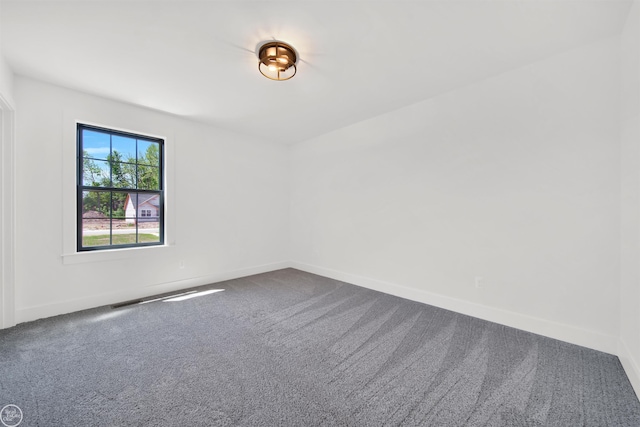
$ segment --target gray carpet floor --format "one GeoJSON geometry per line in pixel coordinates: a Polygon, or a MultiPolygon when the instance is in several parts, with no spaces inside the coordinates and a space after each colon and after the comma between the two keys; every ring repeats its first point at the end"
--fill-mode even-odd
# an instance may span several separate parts
{"type": "Polygon", "coordinates": [[[197,288],[225,290],[180,302],[156,302],[113,309],[105,307],[23,324],[0,332],[0,405],[17,404],[25,414],[22,426],[411,426],[640,426],[640,404],[617,357],[607,354],[292,269],[287,269],[197,288]]]}

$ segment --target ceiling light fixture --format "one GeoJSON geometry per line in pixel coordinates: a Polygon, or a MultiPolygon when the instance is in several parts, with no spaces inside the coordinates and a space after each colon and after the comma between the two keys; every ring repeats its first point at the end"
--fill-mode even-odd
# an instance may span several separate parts
{"type": "Polygon", "coordinates": [[[260,47],[258,55],[259,59],[259,71],[266,77],[272,80],[286,80],[290,79],[296,74],[297,68],[296,69],[297,56],[293,47],[283,42],[276,41],[266,43],[260,47]]]}

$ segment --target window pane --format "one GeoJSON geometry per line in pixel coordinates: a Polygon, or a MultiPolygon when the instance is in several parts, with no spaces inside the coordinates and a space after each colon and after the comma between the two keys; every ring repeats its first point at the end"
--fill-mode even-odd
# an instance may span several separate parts
{"type": "Polygon", "coordinates": [[[112,209],[113,213],[112,222],[113,230],[112,245],[128,245],[137,243],[136,228],[135,207],[137,199],[137,193],[121,192],[113,192],[113,198],[112,209]]]}
{"type": "Polygon", "coordinates": [[[138,243],[160,243],[159,231],[158,227],[154,229],[149,228],[140,228],[138,236],[138,243]]]}
{"type": "Polygon", "coordinates": [[[104,228],[104,221],[99,219],[96,220],[83,218],[82,235],[82,245],[85,247],[110,245],[110,228],[104,228]]]}
{"type": "Polygon", "coordinates": [[[136,140],[137,139],[118,135],[112,135],[112,154],[115,160],[119,160],[115,158],[115,157],[120,155],[121,160],[124,161],[135,163],[136,159],[136,140]]]}
{"type": "Polygon", "coordinates": [[[107,159],[110,153],[110,134],[86,129],[82,129],[83,157],[90,157],[96,159],[107,159]]]}
{"type": "Polygon", "coordinates": [[[152,166],[144,165],[138,165],[138,180],[137,184],[139,189],[152,190],[160,190],[160,168],[152,166]]]}
{"type": "MultiPolygon", "coordinates": [[[[97,221],[99,220],[106,221],[105,227],[109,228],[109,221],[111,214],[110,204],[111,202],[111,197],[110,192],[100,191],[84,191],[82,198],[82,219],[89,219],[97,221]]],[[[93,224],[98,224],[98,222],[93,222],[93,224]]]]}
{"type": "Polygon", "coordinates": [[[136,233],[135,225],[131,228],[125,229],[119,228],[113,230],[112,243],[114,245],[125,245],[138,243],[136,239],[137,238],[136,233]]]}
{"type": "Polygon", "coordinates": [[[124,216],[129,219],[133,219],[134,226],[136,221],[135,221],[138,216],[138,203],[139,197],[138,193],[128,192],[125,200],[125,204],[124,208],[125,214],[124,216]]]}
{"type": "MultiPolygon", "coordinates": [[[[160,242],[159,211],[157,207],[145,206],[144,210],[146,211],[144,217],[140,216],[138,219],[138,237],[140,243],[160,242]]],[[[157,196],[150,199],[149,202],[156,200],[157,196]]]]}
{"type": "Polygon", "coordinates": [[[112,194],[112,245],[135,244],[136,243],[136,235],[135,222],[127,221],[126,216],[127,205],[130,204],[128,192],[118,192],[114,191],[112,194]]]}
{"type": "MultiPolygon", "coordinates": [[[[147,222],[157,222],[160,215],[160,195],[156,193],[139,193],[137,200],[138,223],[147,222]]],[[[130,197],[135,204],[136,198],[133,196],[130,197]]],[[[127,212],[127,216],[129,216],[129,212],[127,212]]]]}
{"type": "Polygon", "coordinates": [[[112,171],[112,186],[118,188],[135,188],[136,182],[135,164],[120,162],[115,162],[115,161],[111,163],[112,171]]]}
{"type": "Polygon", "coordinates": [[[111,196],[110,192],[94,191],[83,191],[82,210],[82,238],[83,246],[101,246],[110,244],[110,204],[111,196]]]}
{"type": "MultiPolygon", "coordinates": [[[[124,221],[126,208],[127,198],[128,192],[112,192],[112,202],[111,206],[112,216],[114,219],[118,219],[124,221]]],[[[116,226],[114,222],[114,227],[116,226]]]]}
{"type": "Polygon", "coordinates": [[[110,182],[109,163],[106,161],[83,158],[83,185],[90,186],[110,186],[110,182]]]}
{"type": "Polygon", "coordinates": [[[138,163],[148,165],[159,167],[160,164],[159,159],[159,144],[145,140],[138,140],[138,163]]]}

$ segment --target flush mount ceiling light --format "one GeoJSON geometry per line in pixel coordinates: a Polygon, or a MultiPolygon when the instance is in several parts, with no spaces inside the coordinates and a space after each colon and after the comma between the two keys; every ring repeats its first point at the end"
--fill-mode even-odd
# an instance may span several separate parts
{"type": "Polygon", "coordinates": [[[266,43],[260,47],[258,55],[259,59],[259,71],[266,77],[272,80],[287,80],[292,78],[296,73],[296,67],[297,57],[293,47],[283,42],[276,41],[266,43]]]}

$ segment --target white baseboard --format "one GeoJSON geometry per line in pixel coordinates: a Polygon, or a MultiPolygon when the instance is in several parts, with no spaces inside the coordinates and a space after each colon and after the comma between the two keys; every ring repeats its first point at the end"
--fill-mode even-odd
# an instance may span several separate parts
{"type": "Polygon", "coordinates": [[[640,366],[639,361],[635,360],[624,341],[620,340],[617,353],[623,367],[626,373],[637,396],[640,398],[640,366]]]}
{"type": "Polygon", "coordinates": [[[16,311],[16,324],[54,316],[78,311],[156,295],[168,292],[173,292],[193,287],[200,286],[277,270],[290,267],[290,262],[279,262],[236,270],[164,283],[133,289],[129,291],[122,291],[97,295],[73,300],[24,308],[16,311]]]}
{"type": "Polygon", "coordinates": [[[449,297],[443,295],[347,273],[294,261],[290,264],[293,268],[331,278],[389,294],[438,307],[534,333],[611,354],[618,354],[618,338],[572,326],[480,304],[449,297]]]}
{"type": "MultiPolygon", "coordinates": [[[[409,287],[377,280],[295,261],[289,262],[285,261],[204,276],[191,278],[123,291],[92,296],[79,299],[24,308],[16,310],[16,323],[20,323],[82,310],[155,295],[252,275],[268,272],[290,267],[342,281],[385,293],[420,302],[556,339],[613,354],[619,354],[620,348],[617,337],[610,336],[572,326],[458,299],[409,287]]],[[[628,357],[623,364],[637,378],[637,365],[628,357]]]]}

